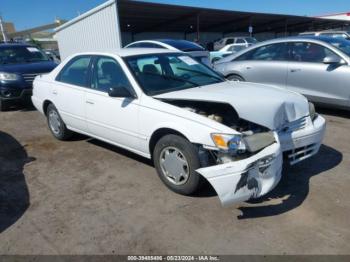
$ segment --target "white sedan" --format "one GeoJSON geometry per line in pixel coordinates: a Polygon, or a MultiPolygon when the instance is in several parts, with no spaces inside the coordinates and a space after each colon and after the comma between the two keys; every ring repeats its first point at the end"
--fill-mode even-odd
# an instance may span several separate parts
{"type": "Polygon", "coordinates": [[[161,49],[145,49],[131,48],[109,53],[87,53],[74,55],[63,62],[49,74],[35,77],[32,100],[37,109],[47,117],[48,125],[52,133],[57,139],[64,140],[69,138],[73,131],[87,135],[126,149],[147,158],[152,158],[159,176],[166,186],[175,192],[188,195],[198,190],[205,179],[214,187],[223,205],[259,197],[271,191],[280,180],[282,167],[282,151],[287,151],[293,164],[318,152],[323,137],[325,128],[325,120],[315,113],[305,97],[296,93],[268,86],[262,88],[252,83],[228,82],[212,70],[184,53],[161,49]]]}

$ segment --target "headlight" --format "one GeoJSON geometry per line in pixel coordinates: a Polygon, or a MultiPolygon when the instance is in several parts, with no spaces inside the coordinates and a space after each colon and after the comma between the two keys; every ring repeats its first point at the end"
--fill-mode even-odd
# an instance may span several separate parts
{"type": "Polygon", "coordinates": [[[317,116],[317,115],[314,104],[310,102],[309,103],[309,113],[312,120],[314,120],[317,116]]]}
{"type": "Polygon", "coordinates": [[[0,72],[0,82],[1,80],[4,81],[15,81],[19,79],[19,75],[12,73],[0,72]]]}
{"type": "Polygon", "coordinates": [[[233,152],[244,151],[246,150],[246,148],[241,135],[233,135],[225,134],[213,133],[215,134],[211,134],[212,139],[217,148],[218,148],[222,150],[233,152]]]}

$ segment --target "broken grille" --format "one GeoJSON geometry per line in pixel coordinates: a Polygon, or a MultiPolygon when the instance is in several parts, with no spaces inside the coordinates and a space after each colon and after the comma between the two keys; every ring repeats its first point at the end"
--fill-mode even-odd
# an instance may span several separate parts
{"type": "Polygon", "coordinates": [[[298,148],[288,151],[287,155],[291,165],[293,165],[313,155],[317,153],[318,148],[317,144],[311,144],[306,146],[298,148]]]}

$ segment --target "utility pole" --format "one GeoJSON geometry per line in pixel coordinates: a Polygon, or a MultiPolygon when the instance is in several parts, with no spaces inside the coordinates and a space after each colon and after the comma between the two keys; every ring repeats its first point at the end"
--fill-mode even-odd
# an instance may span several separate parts
{"type": "Polygon", "coordinates": [[[5,29],[2,18],[0,15],[0,30],[2,34],[3,38],[4,43],[5,42],[9,42],[8,41],[5,29]]]}

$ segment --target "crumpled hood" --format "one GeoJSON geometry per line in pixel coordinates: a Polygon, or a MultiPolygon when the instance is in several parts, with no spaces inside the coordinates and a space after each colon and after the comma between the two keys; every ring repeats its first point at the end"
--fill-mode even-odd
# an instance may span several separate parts
{"type": "Polygon", "coordinates": [[[183,100],[204,101],[221,102],[231,104],[241,118],[266,127],[272,130],[278,129],[285,124],[309,115],[309,107],[307,99],[302,95],[286,90],[271,86],[253,83],[243,82],[231,82],[227,82],[172,92],[154,96],[154,98],[174,100],[183,100]]]}

